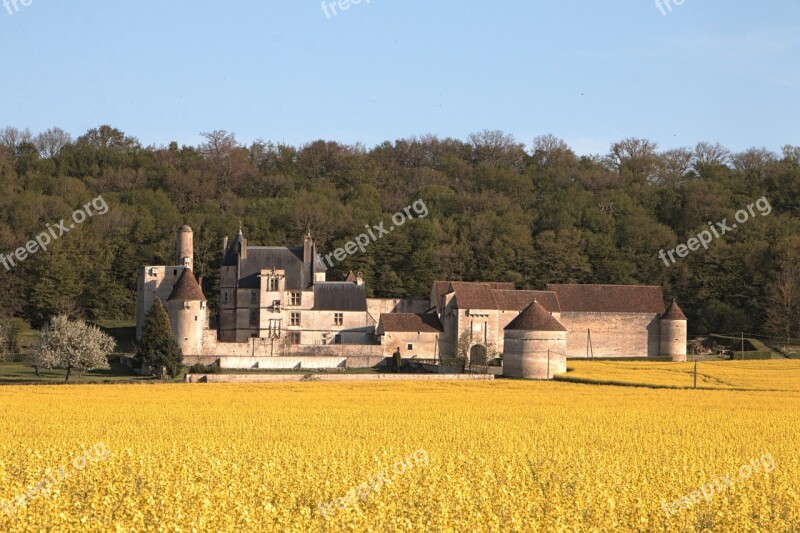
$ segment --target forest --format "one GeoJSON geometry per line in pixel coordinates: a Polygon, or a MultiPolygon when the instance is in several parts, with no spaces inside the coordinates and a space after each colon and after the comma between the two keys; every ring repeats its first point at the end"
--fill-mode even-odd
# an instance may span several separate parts
{"type": "Polygon", "coordinates": [[[218,275],[224,236],[234,236],[240,226],[250,245],[301,245],[304,232],[310,229],[321,253],[330,252],[365,230],[420,199],[430,211],[328,269],[328,280],[342,280],[349,270],[363,272],[369,296],[427,298],[434,280],[511,281],[520,289],[542,289],[548,283],[662,284],[667,299],[676,298],[689,318],[691,334],[748,332],[800,336],[800,146],[786,145],[779,154],[760,147],[735,153],[718,144],[702,142],[693,147],[663,150],[653,141],[631,137],[612,144],[605,155],[579,156],[562,140],[546,134],[524,143],[501,131],[485,130],[461,140],[430,135],[385,142],[371,148],[318,140],[299,147],[259,140],[247,145],[225,130],[203,132],[200,145],[143,146],[138,139],[105,124],[75,138],[57,127],[36,134],[10,126],[0,131],[0,252],[7,255],[100,195],[109,207],[12,267],[0,268],[0,291],[4,318],[17,317],[38,328],[56,313],[78,314],[91,321],[133,321],[137,267],[174,263],[175,230],[184,222],[194,228],[195,268],[213,313],[218,301],[218,275]],[[769,214],[759,213],[708,244],[666,266],[658,251],[674,249],[719,221],[733,222],[735,213],[764,197],[771,207],[769,214]]]}

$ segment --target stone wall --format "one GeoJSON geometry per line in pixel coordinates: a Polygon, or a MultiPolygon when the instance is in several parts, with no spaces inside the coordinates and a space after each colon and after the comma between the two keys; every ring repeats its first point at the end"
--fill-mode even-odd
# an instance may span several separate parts
{"type": "Polygon", "coordinates": [[[658,356],[660,351],[660,322],[658,314],[621,313],[589,313],[561,312],[561,322],[567,329],[567,356],[574,358],[587,358],[587,331],[591,331],[591,344],[594,357],[647,357],[658,356]]]}
{"type": "Polygon", "coordinates": [[[439,381],[448,380],[481,381],[493,380],[495,375],[487,374],[319,374],[308,376],[301,374],[187,374],[185,380],[191,383],[248,383],[273,382],[322,381],[356,381],[360,382],[389,381],[439,381]]]}
{"type": "Polygon", "coordinates": [[[175,284],[182,273],[185,267],[181,266],[146,266],[139,269],[137,273],[136,327],[136,339],[140,340],[144,320],[155,300],[160,299],[165,304],[175,284]]]}
{"type": "Polygon", "coordinates": [[[401,357],[408,358],[415,356],[420,358],[433,359],[438,358],[439,346],[439,332],[387,332],[382,337],[383,356],[391,356],[398,347],[400,349],[401,357]],[[407,347],[411,344],[412,348],[407,347]]]}

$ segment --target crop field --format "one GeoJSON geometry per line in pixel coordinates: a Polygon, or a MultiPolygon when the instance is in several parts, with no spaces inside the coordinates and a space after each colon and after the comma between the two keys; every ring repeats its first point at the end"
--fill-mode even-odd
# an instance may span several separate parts
{"type": "MultiPolygon", "coordinates": [[[[657,389],[499,380],[492,382],[300,383],[259,384],[53,385],[0,387],[4,411],[0,420],[0,531],[686,531],[747,531],[796,532],[800,526],[800,439],[800,392],[657,389]]],[[[776,370],[774,389],[786,389],[791,378],[776,370]]]]}
{"type": "MultiPolygon", "coordinates": [[[[694,386],[694,363],[650,362],[612,361],[568,360],[568,373],[560,375],[558,379],[583,383],[631,385],[663,387],[690,388],[694,386]]],[[[800,361],[788,359],[759,361],[700,361],[697,365],[697,388],[716,389],[779,391],[789,391],[800,392],[800,361]]]]}

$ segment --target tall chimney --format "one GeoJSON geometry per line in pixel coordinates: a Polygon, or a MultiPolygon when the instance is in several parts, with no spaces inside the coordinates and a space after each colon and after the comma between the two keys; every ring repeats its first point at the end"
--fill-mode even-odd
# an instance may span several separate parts
{"type": "Polygon", "coordinates": [[[304,237],[303,244],[303,259],[304,263],[309,264],[313,264],[314,260],[313,255],[314,250],[312,237],[309,229],[304,237]]]}

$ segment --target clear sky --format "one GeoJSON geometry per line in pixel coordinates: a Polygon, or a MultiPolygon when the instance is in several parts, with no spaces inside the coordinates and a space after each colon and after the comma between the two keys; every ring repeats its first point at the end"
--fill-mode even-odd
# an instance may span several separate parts
{"type": "Polygon", "coordinates": [[[461,138],[482,129],[500,129],[529,145],[534,136],[550,132],[563,138],[579,153],[605,153],[610,143],[631,136],[654,140],[663,148],[694,145],[698,141],[719,142],[735,151],[761,145],[776,151],[786,144],[800,144],[800,3],[796,0],[674,0],[659,10],[654,0],[485,0],[364,0],[346,10],[321,9],[321,0],[136,0],[17,0],[9,5],[0,8],[0,43],[3,52],[0,126],[28,127],[35,133],[56,125],[77,136],[100,124],[110,124],[148,144],[199,143],[201,131],[226,129],[246,143],[258,138],[298,145],[321,138],[371,147],[383,141],[430,133],[461,138]]]}

